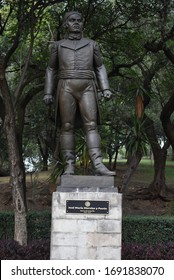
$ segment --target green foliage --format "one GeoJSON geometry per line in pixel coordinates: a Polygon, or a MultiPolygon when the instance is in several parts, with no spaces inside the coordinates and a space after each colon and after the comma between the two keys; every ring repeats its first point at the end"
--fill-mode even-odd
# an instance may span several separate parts
{"type": "Polygon", "coordinates": [[[59,177],[60,176],[61,176],[64,170],[65,164],[63,160],[58,160],[51,169],[51,173],[48,179],[51,183],[57,183],[57,181],[59,177]]]}
{"type": "Polygon", "coordinates": [[[173,233],[174,229],[174,218],[169,216],[161,217],[156,217],[136,216],[127,216],[123,218],[123,225],[122,238],[123,242],[128,243],[150,244],[156,244],[161,243],[174,242],[174,237],[173,233]]]}
{"type": "MultiPolygon", "coordinates": [[[[51,220],[51,215],[49,211],[44,211],[42,212],[29,212],[27,215],[27,223],[28,237],[28,241],[35,239],[42,239],[49,238],[50,234],[51,220]]],[[[0,212],[0,239],[13,239],[14,233],[14,214],[11,212],[0,212]]]]}
{"type": "MultiPolygon", "coordinates": [[[[170,216],[157,217],[143,216],[123,216],[122,233],[122,239],[123,243],[149,244],[154,244],[163,243],[174,242],[174,234],[173,236],[174,228],[174,217],[170,216]]],[[[29,212],[27,215],[28,241],[36,239],[43,239],[50,238],[51,222],[51,213],[48,211],[44,211],[40,212],[29,212]]],[[[14,217],[13,213],[0,213],[0,239],[13,239],[14,221],[14,217]]]]}
{"type": "Polygon", "coordinates": [[[90,159],[87,148],[86,144],[86,140],[85,135],[82,129],[76,131],[75,135],[76,139],[76,151],[75,149],[76,157],[76,161],[78,166],[78,170],[83,174],[88,174],[89,172],[90,163],[90,159]]]}
{"type": "Polygon", "coordinates": [[[11,212],[0,212],[0,239],[13,239],[14,225],[14,214],[11,212]]]}
{"type": "Polygon", "coordinates": [[[147,155],[147,145],[148,141],[145,130],[144,125],[145,121],[142,121],[138,119],[136,115],[134,115],[132,119],[133,123],[133,125],[129,131],[125,141],[126,146],[127,154],[135,155],[138,151],[139,152],[143,155],[147,155]]]}
{"type": "MultiPolygon", "coordinates": [[[[76,131],[75,135],[76,143],[76,148],[75,152],[76,158],[76,173],[84,174],[88,174],[90,165],[90,160],[89,155],[87,149],[85,137],[84,133],[82,129],[81,129],[77,131],[76,131]]],[[[59,176],[61,176],[64,170],[66,163],[62,158],[60,154],[59,157],[59,158],[51,169],[51,173],[49,179],[50,182],[52,183],[56,183],[59,176]]]]}
{"type": "MultiPolygon", "coordinates": [[[[23,131],[23,151],[24,157],[36,155],[41,160],[40,152],[37,141],[37,136],[45,140],[45,145],[49,146],[49,159],[52,158],[54,146],[53,128],[54,124],[54,109],[51,107],[52,113],[48,114],[49,109],[43,103],[43,94],[44,76],[49,54],[49,45],[51,40],[59,40],[61,36],[63,14],[69,10],[79,10],[84,16],[84,36],[94,39],[99,43],[110,80],[110,85],[114,95],[109,102],[101,101],[103,123],[105,126],[101,127],[101,135],[103,147],[103,152],[113,155],[117,148],[123,145],[127,134],[128,152],[135,154],[138,149],[142,154],[146,154],[146,140],[143,125],[133,118],[133,127],[130,121],[135,105],[135,99],[137,88],[143,89],[149,73],[153,77],[147,93],[152,100],[148,107],[148,115],[153,118],[159,139],[165,136],[159,120],[161,109],[173,91],[173,66],[167,59],[162,51],[158,53],[146,52],[145,45],[148,41],[157,43],[165,37],[165,45],[173,50],[173,40],[169,39],[173,24],[173,11],[174,5],[173,1],[162,1],[154,0],[142,1],[138,0],[94,1],[47,1],[18,1],[1,1],[0,32],[4,32],[0,38],[1,51],[3,55],[10,54],[6,73],[13,100],[16,105],[15,111],[18,111],[18,105],[22,107],[27,106],[25,114],[31,117],[24,131],[20,124],[21,115],[17,119],[18,131],[23,131]],[[20,92],[20,97],[15,92],[24,70],[30,48],[32,48],[27,71],[20,92]],[[154,65],[158,63],[164,62],[165,66],[153,73],[154,65]],[[44,138],[42,134],[47,135],[49,139],[44,138]]],[[[77,159],[81,158],[84,166],[88,169],[89,159],[85,146],[81,141],[81,149],[79,142],[77,146],[77,159]]],[[[4,151],[4,138],[0,145],[0,151],[4,151]]],[[[60,175],[63,165],[59,163],[58,171],[60,175]]],[[[5,152],[4,156],[8,158],[5,152]]]]}
{"type": "Polygon", "coordinates": [[[50,237],[51,223],[51,216],[49,211],[45,211],[41,212],[29,212],[27,215],[27,223],[28,237],[28,241],[36,239],[47,239],[50,237]]]}

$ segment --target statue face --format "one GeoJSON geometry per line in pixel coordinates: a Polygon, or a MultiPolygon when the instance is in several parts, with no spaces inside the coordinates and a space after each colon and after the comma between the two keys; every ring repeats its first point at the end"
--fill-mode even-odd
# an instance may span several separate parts
{"type": "Polygon", "coordinates": [[[81,16],[77,14],[73,14],[69,16],[66,23],[67,28],[69,32],[81,32],[83,27],[83,22],[81,16]]]}

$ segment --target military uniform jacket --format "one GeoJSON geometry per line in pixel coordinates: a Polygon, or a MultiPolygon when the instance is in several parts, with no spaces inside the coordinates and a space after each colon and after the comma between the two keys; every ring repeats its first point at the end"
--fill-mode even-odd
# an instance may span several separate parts
{"type": "Polygon", "coordinates": [[[93,79],[97,79],[99,89],[102,91],[109,88],[108,80],[106,71],[100,51],[95,41],[88,39],[83,38],[79,40],[74,40],[66,39],[58,41],[53,43],[51,50],[51,54],[46,72],[45,87],[45,94],[53,94],[55,86],[55,80],[59,72],[61,77],[61,72],[66,73],[65,71],[70,71],[68,70],[74,71],[74,76],[71,78],[79,78],[78,73],[79,74],[82,73],[83,74],[80,78],[86,78],[85,70],[88,76],[91,70],[93,74],[93,79]]]}
{"type": "MultiPolygon", "coordinates": [[[[56,104],[56,123],[59,123],[58,103],[59,89],[61,85],[61,79],[66,79],[70,78],[75,79],[85,79],[87,78],[92,80],[94,85],[94,92],[96,96],[96,101],[98,105],[97,96],[97,87],[102,91],[106,89],[109,89],[109,85],[106,71],[101,54],[100,50],[95,41],[83,38],[79,40],[64,39],[53,43],[51,49],[51,53],[48,65],[46,72],[44,93],[52,95],[55,91],[55,87],[57,86],[57,77],[59,81],[57,89],[56,104]]],[[[98,123],[100,123],[99,110],[98,111],[98,123]]]]}

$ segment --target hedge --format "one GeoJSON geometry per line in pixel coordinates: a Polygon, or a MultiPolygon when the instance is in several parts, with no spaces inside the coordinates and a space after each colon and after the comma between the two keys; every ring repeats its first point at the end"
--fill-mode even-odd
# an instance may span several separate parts
{"type": "Polygon", "coordinates": [[[170,242],[174,242],[174,216],[125,216],[124,218],[123,216],[122,234],[122,238],[123,242],[128,243],[150,244],[166,243],[170,242]]]}
{"type": "MultiPolygon", "coordinates": [[[[147,216],[123,216],[122,233],[122,239],[123,243],[128,244],[132,243],[141,244],[153,244],[173,242],[174,244],[174,216],[151,217],[147,216]]],[[[44,239],[50,239],[51,219],[51,213],[48,211],[43,211],[41,212],[29,212],[27,215],[28,239],[28,241],[44,239]]],[[[13,213],[3,212],[5,213],[0,212],[0,238],[5,240],[9,239],[13,239],[14,222],[14,218],[13,213]]]]}
{"type": "MultiPolygon", "coordinates": [[[[28,212],[27,217],[27,221],[28,241],[29,241],[37,239],[41,239],[50,238],[51,220],[51,214],[49,211],[45,211],[41,212],[37,211],[39,212],[28,212]]],[[[12,212],[0,212],[0,239],[13,239],[14,233],[14,216],[12,212]]]]}

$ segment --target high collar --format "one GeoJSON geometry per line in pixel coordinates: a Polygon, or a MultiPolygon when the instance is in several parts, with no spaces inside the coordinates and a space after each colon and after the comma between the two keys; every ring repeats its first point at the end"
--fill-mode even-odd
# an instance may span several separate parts
{"type": "Polygon", "coordinates": [[[82,48],[87,45],[91,42],[89,39],[83,38],[78,40],[72,39],[74,40],[69,39],[65,39],[61,41],[60,41],[59,45],[60,43],[60,46],[70,49],[74,50],[78,50],[78,49],[82,48]]]}
{"type": "Polygon", "coordinates": [[[69,33],[68,35],[68,39],[73,40],[80,40],[82,37],[82,33],[69,33]]]}

